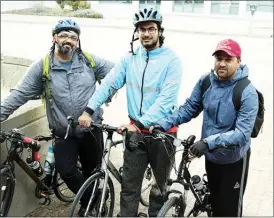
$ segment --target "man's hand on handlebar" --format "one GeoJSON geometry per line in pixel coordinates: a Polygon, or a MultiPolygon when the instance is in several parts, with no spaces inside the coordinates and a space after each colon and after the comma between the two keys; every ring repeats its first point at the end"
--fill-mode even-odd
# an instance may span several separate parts
{"type": "Polygon", "coordinates": [[[86,128],[90,127],[94,122],[91,117],[90,114],[86,113],[88,112],[83,112],[83,114],[79,117],[78,122],[79,120],[79,125],[86,128]]]}
{"type": "Polygon", "coordinates": [[[122,134],[123,131],[126,130],[129,132],[139,132],[138,126],[137,128],[134,124],[124,124],[120,126],[119,126],[117,130],[117,133],[122,134]]]}
{"type": "Polygon", "coordinates": [[[149,129],[149,132],[152,133],[150,134],[155,133],[155,129],[157,131],[164,132],[166,131],[162,128],[163,127],[157,124],[155,126],[151,126],[149,129]]]}

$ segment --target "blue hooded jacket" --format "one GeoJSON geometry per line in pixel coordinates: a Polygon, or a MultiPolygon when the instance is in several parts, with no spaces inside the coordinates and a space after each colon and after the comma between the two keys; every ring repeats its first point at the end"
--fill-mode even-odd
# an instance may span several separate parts
{"type": "Polygon", "coordinates": [[[181,82],[182,68],[181,62],[177,55],[170,49],[164,45],[151,51],[146,51],[141,44],[136,50],[134,55],[128,54],[121,59],[104,79],[98,89],[93,95],[86,107],[94,111],[104,103],[111,94],[121,88],[126,84],[126,88],[128,112],[129,117],[136,121],[140,122],[144,127],[148,128],[166,116],[172,114],[177,106],[177,100],[181,82]]]}
{"type": "Polygon", "coordinates": [[[191,119],[196,117],[203,111],[202,139],[206,139],[210,151],[219,145],[233,146],[237,145],[236,149],[218,149],[211,152],[206,152],[205,155],[206,159],[214,163],[223,164],[233,163],[239,160],[245,156],[250,146],[252,129],[254,125],[258,110],[258,96],[255,87],[250,83],[244,90],[242,94],[240,110],[236,111],[232,100],[233,90],[238,80],[248,76],[248,67],[245,65],[241,65],[232,79],[228,81],[219,80],[217,75],[211,72],[210,76],[211,86],[206,91],[202,97],[201,94],[201,86],[206,75],[202,76],[194,88],[191,95],[182,106],[180,106],[176,112],[157,123],[165,129],[165,130],[170,128],[171,126],[178,125],[189,122],[191,119]]]}

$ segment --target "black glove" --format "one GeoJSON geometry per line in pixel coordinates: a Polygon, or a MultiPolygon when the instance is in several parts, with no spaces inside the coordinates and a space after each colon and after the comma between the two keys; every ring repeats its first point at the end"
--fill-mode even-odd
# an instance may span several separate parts
{"type": "Polygon", "coordinates": [[[144,141],[144,135],[142,133],[134,132],[129,132],[127,133],[126,142],[126,148],[131,152],[133,152],[139,148],[139,149],[144,150],[146,149],[146,145],[144,141]]]}
{"type": "Polygon", "coordinates": [[[208,144],[201,140],[193,144],[190,148],[190,150],[195,156],[200,157],[204,154],[204,152],[208,151],[209,149],[208,144]]]}
{"type": "Polygon", "coordinates": [[[155,133],[155,129],[157,131],[165,132],[165,131],[162,126],[161,126],[158,124],[156,124],[153,129],[152,132],[153,133],[155,133]]]}

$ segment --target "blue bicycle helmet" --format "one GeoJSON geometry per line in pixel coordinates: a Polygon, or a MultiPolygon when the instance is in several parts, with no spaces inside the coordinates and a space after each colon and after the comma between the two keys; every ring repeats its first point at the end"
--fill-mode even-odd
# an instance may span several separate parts
{"type": "Polygon", "coordinates": [[[65,30],[70,30],[75,31],[79,36],[80,34],[80,26],[74,21],[70,19],[62,19],[64,20],[59,20],[57,24],[55,26],[52,31],[52,35],[57,34],[62,31],[65,30]]]}
{"type": "Polygon", "coordinates": [[[133,19],[133,23],[136,28],[138,24],[142,22],[151,21],[153,21],[159,23],[161,26],[162,22],[162,16],[159,10],[151,8],[150,9],[144,8],[134,15],[133,19]]]}

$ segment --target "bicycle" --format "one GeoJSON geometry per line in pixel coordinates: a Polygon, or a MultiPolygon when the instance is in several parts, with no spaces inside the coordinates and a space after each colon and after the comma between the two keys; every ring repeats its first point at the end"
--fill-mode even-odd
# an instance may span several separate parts
{"type": "MultiPolygon", "coordinates": [[[[123,140],[114,142],[112,141],[113,133],[117,131],[117,127],[110,126],[105,124],[92,124],[91,128],[99,128],[107,133],[107,137],[104,148],[101,164],[95,170],[92,174],[85,182],[77,193],[73,202],[71,210],[69,215],[70,217],[74,216],[74,213],[78,204],[86,190],[91,186],[92,193],[85,212],[84,215],[85,216],[92,214],[92,216],[101,216],[112,217],[114,208],[115,194],[113,183],[109,173],[110,172],[117,181],[121,184],[122,178],[122,168],[117,170],[109,158],[112,147],[122,143],[125,147],[125,137],[123,137],[123,140]],[[95,199],[97,190],[100,190],[100,196],[95,199]],[[109,202],[106,200],[110,200],[109,202]]],[[[147,190],[149,190],[154,183],[154,179],[152,171],[150,167],[148,167],[145,173],[144,180],[141,191],[142,193],[140,203],[146,206],[150,205],[143,195],[147,190]]],[[[68,126],[67,133],[72,125],[74,127],[79,123],[72,118],[73,117],[68,117],[68,126]]]]}
{"type": "Polygon", "coordinates": [[[13,129],[8,132],[0,131],[0,141],[2,145],[5,141],[8,153],[5,161],[0,165],[1,189],[1,195],[0,216],[7,217],[12,201],[14,193],[16,180],[15,172],[14,171],[15,167],[14,160],[19,166],[37,185],[35,189],[35,196],[40,199],[44,198],[44,202],[39,204],[45,204],[49,205],[51,201],[50,195],[55,194],[58,199],[64,202],[72,202],[74,198],[71,193],[67,195],[62,192],[61,187],[64,183],[53,165],[53,170],[52,177],[51,181],[45,181],[45,176],[42,180],[41,178],[43,175],[43,169],[38,176],[22,158],[23,149],[27,149],[30,157],[34,160],[37,158],[39,159],[41,158],[37,156],[41,146],[39,142],[52,140],[54,139],[53,135],[47,136],[39,136],[32,138],[25,137],[18,129],[13,129]],[[10,146],[8,146],[8,142],[10,142],[10,146]]]}
{"type": "MultiPolygon", "coordinates": [[[[165,146],[167,140],[169,143],[168,137],[173,138],[173,145],[177,147],[183,146],[184,148],[176,151],[172,154],[173,156],[177,152],[183,150],[181,161],[179,165],[178,171],[175,169],[177,175],[177,179],[168,179],[167,186],[171,188],[165,193],[165,202],[158,214],[157,217],[173,216],[177,217],[181,217],[185,216],[185,212],[187,199],[186,196],[190,189],[195,198],[195,202],[193,207],[186,216],[188,217],[192,215],[196,217],[205,211],[210,218],[212,216],[212,212],[211,205],[209,201],[210,191],[206,177],[208,175],[204,174],[202,179],[197,175],[191,176],[191,175],[188,169],[191,162],[195,157],[189,151],[189,149],[194,142],[196,137],[193,135],[189,136],[186,140],[181,140],[169,134],[162,132],[158,130],[154,130],[152,136],[146,136],[149,137],[153,137],[156,139],[160,139],[165,146]],[[176,188],[172,187],[172,184],[177,184],[181,188],[176,188]]],[[[223,148],[230,149],[226,146],[218,146],[210,152],[213,152],[219,148],[223,148]]]]}

